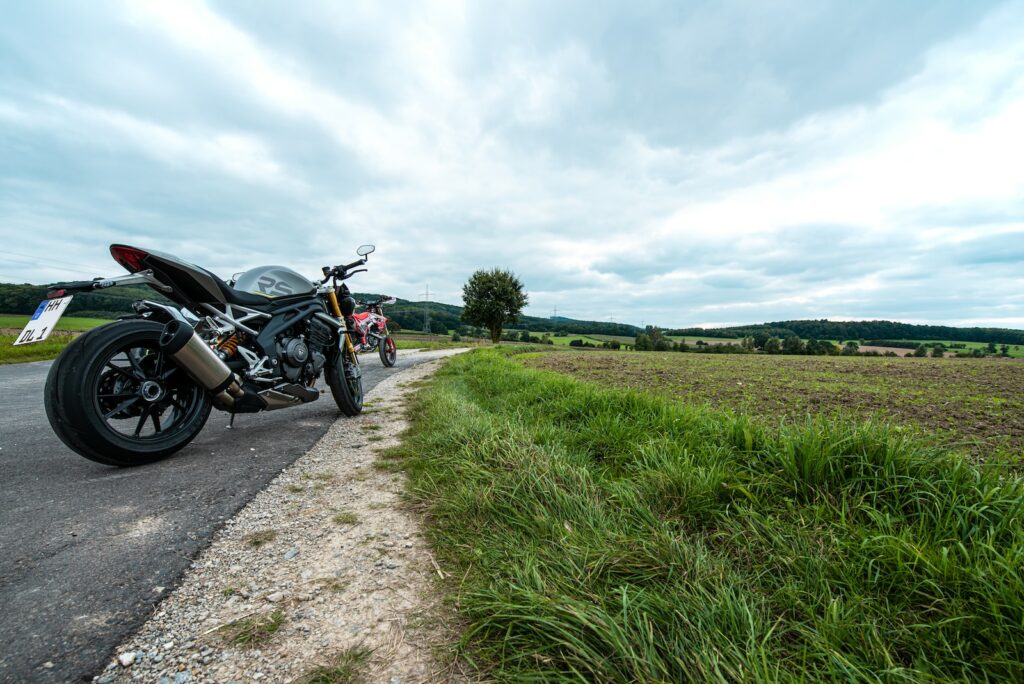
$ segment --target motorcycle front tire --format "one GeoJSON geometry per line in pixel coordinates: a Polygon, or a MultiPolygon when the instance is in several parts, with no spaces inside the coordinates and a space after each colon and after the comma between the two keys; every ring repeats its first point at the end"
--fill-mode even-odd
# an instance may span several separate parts
{"type": "Polygon", "coordinates": [[[363,403],[363,389],[361,371],[357,358],[344,347],[337,356],[333,363],[328,366],[326,374],[327,381],[339,410],[346,416],[351,417],[358,415],[362,411],[363,403]]]}
{"type": "Polygon", "coordinates": [[[393,367],[397,359],[397,352],[395,342],[390,334],[379,341],[379,354],[382,364],[386,367],[393,367]]]}

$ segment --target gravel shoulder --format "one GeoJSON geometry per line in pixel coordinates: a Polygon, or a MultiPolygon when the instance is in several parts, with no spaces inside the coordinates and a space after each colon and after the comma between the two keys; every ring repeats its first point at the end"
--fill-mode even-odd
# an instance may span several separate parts
{"type": "Polygon", "coordinates": [[[445,357],[464,350],[419,352],[435,359],[389,376],[368,394],[365,413],[353,419],[339,419],[309,452],[295,461],[220,530],[211,544],[194,562],[177,589],[169,594],[139,631],[116,650],[111,662],[94,680],[103,684],[131,682],[293,682],[317,666],[351,666],[364,680],[403,684],[464,678],[437,657],[453,639],[447,613],[432,586],[440,571],[430,554],[418,515],[402,504],[405,475],[375,466],[377,452],[395,445],[406,426],[404,404],[415,383],[430,376],[445,357]]]}

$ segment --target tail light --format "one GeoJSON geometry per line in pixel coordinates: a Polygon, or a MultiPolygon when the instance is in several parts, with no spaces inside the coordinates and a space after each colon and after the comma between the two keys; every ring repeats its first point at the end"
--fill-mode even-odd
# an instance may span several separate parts
{"type": "Polygon", "coordinates": [[[144,266],[142,260],[149,255],[147,252],[130,246],[114,244],[110,246],[110,251],[113,258],[128,271],[134,273],[143,270],[144,266]]]}

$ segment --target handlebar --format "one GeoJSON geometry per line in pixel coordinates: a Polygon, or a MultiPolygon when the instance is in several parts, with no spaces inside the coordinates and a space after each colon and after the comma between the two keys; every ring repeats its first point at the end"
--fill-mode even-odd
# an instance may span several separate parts
{"type": "Polygon", "coordinates": [[[349,272],[348,270],[366,263],[367,259],[365,257],[348,264],[339,265],[332,267],[326,266],[322,267],[322,272],[325,276],[325,280],[333,276],[343,280],[357,272],[364,272],[368,269],[361,269],[349,272]]]}

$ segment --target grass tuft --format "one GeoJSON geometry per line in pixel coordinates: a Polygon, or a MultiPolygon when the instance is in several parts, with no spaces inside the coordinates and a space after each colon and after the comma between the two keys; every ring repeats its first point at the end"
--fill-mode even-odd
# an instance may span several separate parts
{"type": "Polygon", "coordinates": [[[331,658],[330,663],[312,668],[304,673],[296,680],[296,684],[354,684],[365,680],[363,666],[373,651],[362,647],[354,647],[340,652],[331,658]]]}
{"type": "Polygon", "coordinates": [[[332,522],[341,525],[354,525],[359,522],[359,518],[355,513],[348,511],[339,511],[332,518],[332,522]]]}
{"type": "Polygon", "coordinates": [[[269,642],[273,635],[278,632],[288,619],[282,611],[274,611],[268,614],[246,617],[223,626],[216,631],[225,642],[239,648],[251,649],[259,647],[269,642]]]}
{"type": "Polygon", "coordinates": [[[254,548],[258,548],[275,540],[277,535],[276,530],[268,529],[249,533],[243,540],[247,545],[254,548]]]}
{"type": "Polygon", "coordinates": [[[391,452],[409,472],[411,493],[430,513],[429,537],[450,575],[461,579],[448,587],[467,624],[463,644],[469,657],[498,681],[1024,681],[1024,480],[1000,464],[978,466],[887,424],[820,417],[771,429],[748,417],[628,391],[605,389],[510,361],[511,350],[486,350],[453,358],[417,397],[406,442],[391,452]]]}

